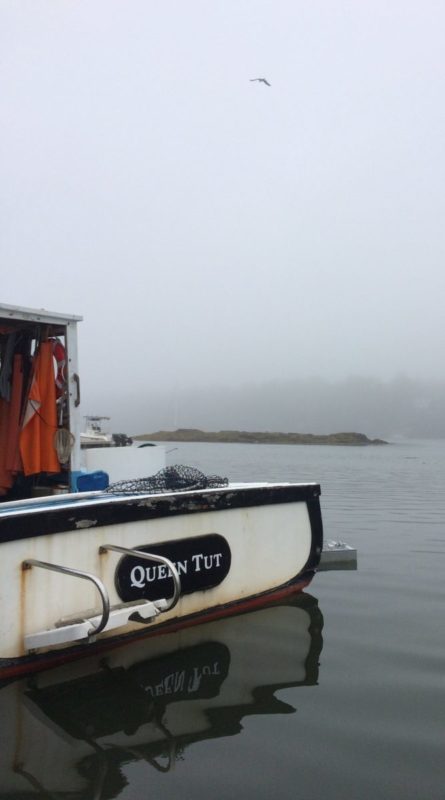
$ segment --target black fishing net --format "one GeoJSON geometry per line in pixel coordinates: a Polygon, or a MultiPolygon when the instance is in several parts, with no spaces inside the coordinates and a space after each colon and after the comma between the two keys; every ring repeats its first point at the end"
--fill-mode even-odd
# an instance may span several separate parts
{"type": "Polygon", "coordinates": [[[131,480],[124,480],[110,484],[105,492],[120,494],[155,493],[164,493],[174,491],[186,491],[210,488],[228,487],[228,479],[213,475],[207,476],[196,468],[183,465],[176,465],[161,469],[154,475],[149,477],[131,480]]]}

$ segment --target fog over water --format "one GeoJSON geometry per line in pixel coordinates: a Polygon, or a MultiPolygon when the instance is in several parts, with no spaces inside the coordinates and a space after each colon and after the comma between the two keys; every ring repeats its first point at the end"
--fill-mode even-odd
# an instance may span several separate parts
{"type": "Polygon", "coordinates": [[[341,431],[365,432],[369,437],[404,438],[445,437],[445,422],[443,412],[445,405],[445,385],[414,381],[402,378],[384,382],[368,378],[350,378],[337,382],[313,379],[303,381],[273,382],[235,387],[220,387],[184,392],[181,396],[154,394],[140,399],[130,398],[121,406],[111,398],[109,405],[116,405],[113,423],[121,422],[133,434],[158,430],[173,430],[179,427],[197,427],[205,430],[236,429],[252,431],[295,431],[305,433],[329,433],[341,431]],[[127,408],[131,406],[134,413],[130,416],[127,408]]]}
{"type": "Polygon", "coordinates": [[[83,412],[113,416],[113,428],[135,432],[179,425],[208,428],[283,429],[319,432],[354,428],[372,435],[445,435],[441,414],[444,405],[445,177],[444,47],[445,7],[433,0],[362,3],[252,0],[218,1],[91,0],[87,4],[71,0],[4,0],[0,4],[0,122],[3,140],[0,155],[0,301],[84,315],[79,334],[83,412]],[[265,76],[271,86],[251,79],[265,76]]]}

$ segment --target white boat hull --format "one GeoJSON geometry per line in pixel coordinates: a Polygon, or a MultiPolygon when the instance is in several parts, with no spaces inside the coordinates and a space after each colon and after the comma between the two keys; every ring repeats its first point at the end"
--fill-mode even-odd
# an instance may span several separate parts
{"type": "Polygon", "coordinates": [[[96,637],[69,638],[64,641],[60,626],[67,621],[91,619],[101,611],[97,588],[87,580],[34,566],[22,568],[31,559],[95,575],[107,589],[111,608],[119,615],[121,603],[142,602],[141,598],[153,600],[153,585],[157,599],[169,599],[173,589],[173,582],[166,567],[146,560],[129,559],[113,551],[99,552],[106,545],[163,553],[178,568],[183,590],[175,607],[153,618],[147,627],[156,629],[251,606],[274,593],[279,596],[301,589],[311,578],[323,548],[318,485],[243,485],[191,492],[124,497],[99,494],[75,495],[29,502],[5,504],[0,513],[0,528],[2,555],[0,566],[0,597],[2,612],[0,632],[0,677],[41,668],[94,647],[112,643],[117,637],[139,635],[148,628],[139,621],[129,620],[119,628],[107,627],[96,637]],[[37,634],[45,634],[41,640],[35,638],[37,634]]]}

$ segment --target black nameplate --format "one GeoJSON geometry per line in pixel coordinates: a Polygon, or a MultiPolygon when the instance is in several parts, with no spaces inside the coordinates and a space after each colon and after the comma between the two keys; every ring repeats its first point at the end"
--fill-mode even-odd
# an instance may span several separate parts
{"type": "MultiPolygon", "coordinates": [[[[153,545],[144,545],[133,548],[141,551],[167,557],[177,569],[181,582],[181,595],[211,588],[221,583],[230,570],[231,560],[231,552],[227,542],[220,534],[209,534],[204,536],[200,536],[153,545]]],[[[170,597],[174,590],[173,580],[166,565],[131,556],[124,556],[117,565],[115,576],[115,584],[118,595],[124,602],[140,599],[156,600],[170,597]]]]}

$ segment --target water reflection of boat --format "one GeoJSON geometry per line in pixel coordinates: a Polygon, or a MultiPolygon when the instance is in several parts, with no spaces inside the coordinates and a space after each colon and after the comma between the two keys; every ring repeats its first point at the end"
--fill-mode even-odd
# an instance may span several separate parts
{"type": "Polygon", "coordinates": [[[270,606],[252,613],[224,619],[146,641],[142,640],[108,652],[106,659],[92,658],[37,675],[28,680],[9,684],[0,691],[0,714],[4,731],[0,761],[1,779],[0,798],[25,797],[31,789],[45,796],[87,796],[100,797],[106,781],[108,797],[115,797],[121,789],[121,765],[130,761],[146,761],[160,772],[168,771],[190,744],[206,739],[235,735],[242,731],[242,720],[246,715],[291,713],[296,709],[274,696],[279,689],[317,684],[321,646],[322,616],[315,599],[303,593],[287,604],[270,606]]]}

